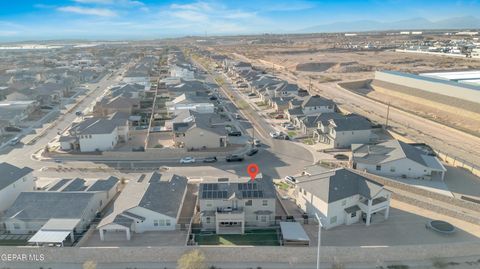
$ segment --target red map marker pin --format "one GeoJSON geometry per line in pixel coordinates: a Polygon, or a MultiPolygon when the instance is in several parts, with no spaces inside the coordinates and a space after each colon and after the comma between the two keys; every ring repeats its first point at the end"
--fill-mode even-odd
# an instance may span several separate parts
{"type": "Polygon", "coordinates": [[[259,171],[259,168],[257,164],[251,163],[253,164],[249,164],[247,168],[247,171],[250,176],[251,180],[254,181],[259,171]]]}

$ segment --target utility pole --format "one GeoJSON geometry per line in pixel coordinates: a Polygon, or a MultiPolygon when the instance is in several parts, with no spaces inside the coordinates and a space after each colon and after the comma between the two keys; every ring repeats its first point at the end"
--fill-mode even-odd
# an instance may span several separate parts
{"type": "Polygon", "coordinates": [[[388,129],[389,113],[390,107],[390,101],[387,106],[387,113],[386,118],[385,129],[388,129]]]}
{"type": "Polygon", "coordinates": [[[315,216],[318,222],[319,227],[318,228],[318,238],[317,243],[318,241],[317,248],[317,260],[316,269],[320,269],[320,258],[321,240],[321,230],[323,226],[320,218],[316,212],[315,215],[315,216]]]}

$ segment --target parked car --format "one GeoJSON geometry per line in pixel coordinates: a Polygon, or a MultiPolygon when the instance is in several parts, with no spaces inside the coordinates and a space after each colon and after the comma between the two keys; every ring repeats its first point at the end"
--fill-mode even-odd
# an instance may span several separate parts
{"type": "Polygon", "coordinates": [[[18,137],[16,137],[12,139],[9,143],[9,144],[13,146],[19,143],[20,142],[20,138],[18,137]]]}
{"type": "Polygon", "coordinates": [[[240,114],[237,113],[234,115],[236,119],[241,119],[242,118],[240,114]]]}
{"type": "Polygon", "coordinates": [[[217,157],[215,156],[211,157],[207,157],[202,161],[205,163],[212,163],[217,162],[217,157]]]}
{"type": "Polygon", "coordinates": [[[218,98],[215,96],[211,96],[209,99],[213,101],[217,100],[218,98]]]}
{"type": "Polygon", "coordinates": [[[196,161],[194,157],[183,157],[185,158],[181,158],[180,161],[181,164],[195,163],[196,161]]]}
{"type": "Polygon", "coordinates": [[[250,97],[254,97],[257,95],[255,93],[251,93],[247,95],[250,97]]]}
{"type": "Polygon", "coordinates": [[[261,141],[258,139],[254,139],[253,141],[253,145],[257,146],[257,147],[261,146],[261,141]]]}
{"type": "Polygon", "coordinates": [[[295,128],[296,127],[292,124],[289,124],[284,127],[288,130],[294,130],[295,128]]]}
{"type": "Polygon", "coordinates": [[[239,131],[232,131],[228,133],[228,136],[240,136],[243,134],[239,131]]]}
{"type": "Polygon", "coordinates": [[[226,155],[226,160],[227,162],[231,162],[238,161],[239,162],[244,160],[244,157],[241,155],[236,154],[232,154],[227,156],[226,155]]]}
{"type": "Polygon", "coordinates": [[[287,176],[283,179],[286,179],[284,180],[290,183],[295,184],[296,184],[296,179],[292,176],[287,176]]]}
{"type": "Polygon", "coordinates": [[[284,115],[283,114],[279,114],[274,117],[276,119],[283,119],[284,117],[284,115]]]}
{"type": "Polygon", "coordinates": [[[271,132],[269,133],[272,138],[276,138],[281,134],[278,132],[271,132]]]}
{"type": "Polygon", "coordinates": [[[255,148],[252,149],[248,150],[250,151],[247,151],[246,155],[248,156],[252,156],[256,154],[256,152],[257,154],[259,150],[255,148]]]}

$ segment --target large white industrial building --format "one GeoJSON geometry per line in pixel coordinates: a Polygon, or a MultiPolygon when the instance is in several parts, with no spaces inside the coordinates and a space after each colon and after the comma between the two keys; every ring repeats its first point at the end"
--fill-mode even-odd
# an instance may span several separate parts
{"type": "Polygon", "coordinates": [[[386,88],[390,88],[390,86],[399,86],[406,90],[418,90],[441,95],[460,99],[466,101],[480,104],[480,86],[472,85],[474,84],[461,83],[450,80],[437,78],[432,76],[424,76],[394,71],[375,71],[375,78],[372,84],[373,86],[377,85],[386,88]]]}

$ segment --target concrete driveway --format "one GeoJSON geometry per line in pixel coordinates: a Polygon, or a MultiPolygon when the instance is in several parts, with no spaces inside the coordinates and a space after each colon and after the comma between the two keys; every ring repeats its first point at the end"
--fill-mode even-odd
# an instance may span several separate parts
{"type": "MultiPolygon", "coordinates": [[[[333,228],[329,230],[322,230],[321,239],[322,245],[327,246],[387,246],[409,245],[451,243],[474,241],[480,240],[480,227],[466,222],[460,221],[393,200],[389,219],[385,221],[374,223],[367,227],[364,223],[360,222],[349,226],[344,225],[333,228]],[[457,232],[452,235],[442,235],[425,228],[425,223],[432,219],[441,219],[449,222],[457,227],[457,232]]],[[[303,226],[311,240],[311,246],[317,246],[317,238],[318,226],[313,224],[303,226]]]]}

